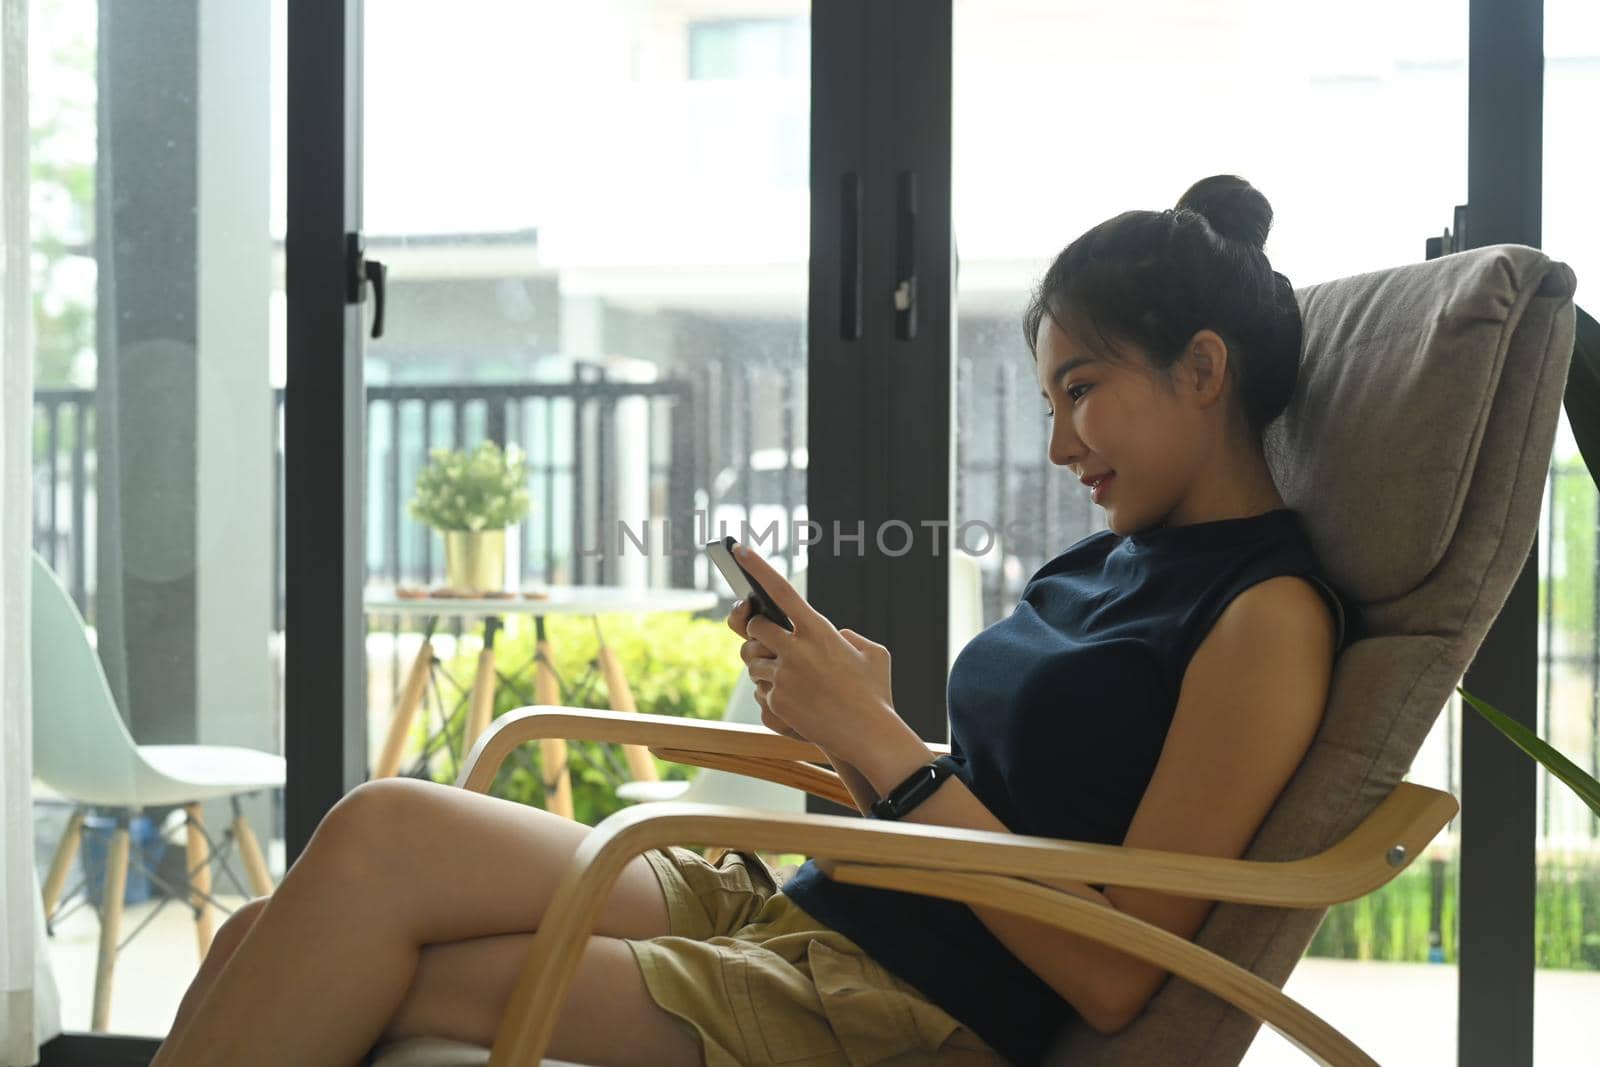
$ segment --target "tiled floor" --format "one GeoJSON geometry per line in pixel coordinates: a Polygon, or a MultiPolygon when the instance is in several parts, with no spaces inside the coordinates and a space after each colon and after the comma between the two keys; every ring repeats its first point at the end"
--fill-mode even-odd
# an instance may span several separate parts
{"type": "MultiPolygon", "coordinates": [[[[1380,1064],[1422,1067],[1454,1065],[1457,1061],[1457,995],[1456,966],[1385,963],[1307,958],[1297,966],[1285,986],[1286,992],[1343,1033],[1380,1064]]],[[[1595,1062],[1592,1014],[1600,1004],[1600,972],[1541,970],[1535,971],[1535,1065],[1561,1067],[1595,1062]]],[[[1243,1061],[1243,1067],[1303,1067],[1311,1061],[1277,1033],[1263,1028],[1243,1061]]]]}

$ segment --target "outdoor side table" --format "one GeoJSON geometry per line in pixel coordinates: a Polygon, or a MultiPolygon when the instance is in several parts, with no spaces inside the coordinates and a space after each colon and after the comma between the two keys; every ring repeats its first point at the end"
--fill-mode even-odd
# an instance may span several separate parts
{"type": "MultiPolygon", "coordinates": [[[[463,759],[492,719],[496,684],[494,638],[507,615],[532,615],[536,625],[535,703],[561,705],[561,692],[544,626],[545,615],[574,614],[594,617],[599,645],[598,660],[608,691],[612,710],[637,712],[633,696],[616,654],[604,641],[597,616],[613,613],[695,612],[715,607],[719,599],[713,591],[593,585],[549,586],[546,597],[535,599],[519,595],[503,598],[399,597],[391,590],[372,593],[364,599],[364,610],[371,615],[406,616],[423,619],[424,638],[403,683],[379,759],[373,769],[373,779],[397,775],[405,743],[437,662],[431,638],[440,617],[483,619],[483,647],[476,666],[463,733],[463,759]]],[[[542,772],[548,810],[572,819],[574,815],[565,739],[542,740],[542,772]]],[[[644,746],[624,745],[624,751],[633,780],[658,781],[655,764],[644,746]]]]}

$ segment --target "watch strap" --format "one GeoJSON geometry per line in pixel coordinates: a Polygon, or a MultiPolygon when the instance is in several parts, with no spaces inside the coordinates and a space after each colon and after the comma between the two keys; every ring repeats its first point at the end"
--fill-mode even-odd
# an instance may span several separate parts
{"type": "Polygon", "coordinates": [[[933,794],[946,778],[954,775],[958,765],[951,755],[942,754],[931,762],[916,769],[888,793],[870,806],[868,817],[889,820],[900,819],[933,794]]]}

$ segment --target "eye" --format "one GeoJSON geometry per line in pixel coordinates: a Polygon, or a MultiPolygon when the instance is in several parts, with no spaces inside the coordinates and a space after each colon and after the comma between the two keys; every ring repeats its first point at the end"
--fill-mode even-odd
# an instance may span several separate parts
{"type": "Polygon", "coordinates": [[[1067,389],[1067,394],[1074,402],[1078,399],[1080,395],[1076,390],[1087,390],[1093,387],[1085,382],[1067,389]]]}

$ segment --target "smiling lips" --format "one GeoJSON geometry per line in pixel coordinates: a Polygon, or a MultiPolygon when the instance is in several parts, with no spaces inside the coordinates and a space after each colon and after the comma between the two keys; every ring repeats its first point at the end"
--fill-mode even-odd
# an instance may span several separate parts
{"type": "Polygon", "coordinates": [[[1090,479],[1086,482],[1091,486],[1091,497],[1094,502],[1098,503],[1102,498],[1109,484],[1116,477],[1112,472],[1090,479]]]}

